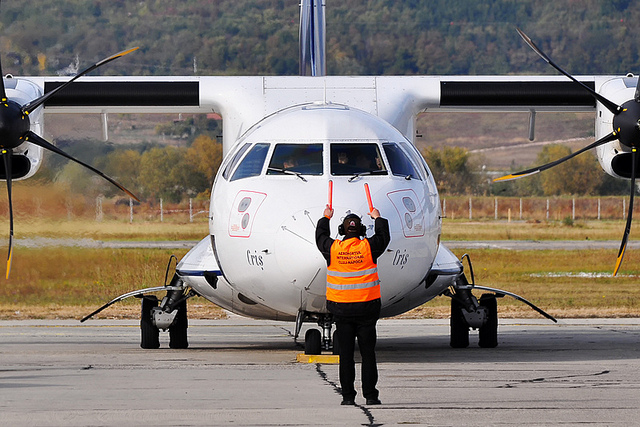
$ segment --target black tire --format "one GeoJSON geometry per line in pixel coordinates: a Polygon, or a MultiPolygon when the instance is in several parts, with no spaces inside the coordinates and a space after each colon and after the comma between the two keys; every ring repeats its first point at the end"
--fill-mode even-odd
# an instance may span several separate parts
{"type": "Polygon", "coordinates": [[[469,327],[462,313],[462,305],[452,297],[451,302],[450,332],[450,346],[453,348],[467,348],[469,345],[469,327]]]}
{"type": "Polygon", "coordinates": [[[334,331],[332,339],[332,354],[335,355],[339,355],[339,342],[337,338],[338,334],[337,330],[335,331],[334,331]]]}
{"type": "Polygon", "coordinates": [[[322,340],[321,334],[319,330],[315,329],[308,329],[305,335],[305,354],[310,355],[317,355],[321,354],[322,340]]]}
{"type": "Polygon", "coordinates": [[[154,296],[143,296],[141,304],[141,319],[140,323],[141,331],[141,348],[146,349],[156,349],[160,347],[159,338],[159,329],[152,323],[152,309],[158,306],[158,299],[154,296]]]}
{"type": "Polygon", "coordinates": [[[498,344],[498,332],[497,334],[498,324],[497,305],[496,296],[492,294],[483,294],[480,299],[479,304],[487,309],[487,320],[485,324],[479,328],[479,346],[483,348],[495,348],[498,344]]]}
{"type": "Polygon", "coordinates": [[[188,338],[187,331],[188,327],[187,306],[187,301],[185,300],[176,307],[178,311],[175,320],[169,328],[169,333],[170,341],[169,346],[173,349],[184,349],[188,348],[188,338]]]}

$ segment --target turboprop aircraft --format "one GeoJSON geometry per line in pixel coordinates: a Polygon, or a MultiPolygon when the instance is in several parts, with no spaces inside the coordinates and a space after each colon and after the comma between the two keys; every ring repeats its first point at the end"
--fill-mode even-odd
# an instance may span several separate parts
{"type": "MultiPolygon", "coordinates": [[[[529,305],[548,318],[554,318],[518,295],[475,284],[471,262],[468,267],[440,242],[442,221],[438,191],[428,166],[413,144],[416,114],[428,111],[466,111],[525,112],[531,114],[532,134],[535,112],[575,111],[596,113],[597,152],[603,170],[618,177],[635,179],[638,134],[637,77],[631,76],[527,76],[326,76],[324,1],[302,0],[300,18],[300,76],[192,77],[82,77],[43,102],[44,113],[142,113],[149,112],[220,113],[223,118],[223,149],[225,157],[212,188],[208,235],[178,262],[168,284],[171,262],[163,286],[136,290],[120,296],[85,317],[83,321],[124,298],[142,296],[142,348],[159,348],[159,330],[169,330],[170,348],[187,348],[187,300],[196,294],[232,312],[250,317],[294,321],[296,338],[305,322],[316,322],[321,329],[310,328],[305,334],[305,351],[310,354],[332,350],[332,320],[325,303],[326,264],[314,242],[315,225],[327,204],[333,206],[332,230],[349,213],[359,214],[371,234],[373,224],[366,215],[374,205],[390,222],[391,242],[386,253],[379,258],[383,318],[401,314],[438,296],[451,297],[451,347],[469,346],[469,328],[479,329],[481,347],[497,346],[497,297],[512,296],[529,305]],[[153,294],[167,292],[160,302],[153,294]],[[472,291],[486,291],[478,299],[472,291]]],[[[65,80],[52,77],[4,78],[17,92],[7,92],[8,99],[21,99],[20,105],[56,90],[65,80]]],[[[534,173],[552,166],[546,165],[508,178],[534,173]]],[[[625,248],[631,219],[631,211],[621,246],[625,248]]],[[[24,147],[11,147],[15,158],[24,147]]],[[[555,66],[540,50],[536,52],[555,66]]],[[[38,166],[26,157],[32,169],[38,166]]]]}

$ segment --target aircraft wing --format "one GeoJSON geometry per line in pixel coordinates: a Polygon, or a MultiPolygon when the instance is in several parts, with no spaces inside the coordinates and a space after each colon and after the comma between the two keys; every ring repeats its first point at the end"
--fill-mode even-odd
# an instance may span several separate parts
{"type": "MultiPolygon", "coordinates": [[[[107,112],[128,113],[199,113],[218,112],[224,117],[225,148],[229,147],[243,132],[263,118],[289,106],[311,102],[328,102],[347,105],[380,116],[409,137],[414,134],[413,123],[418,112],[435,111],[556,112],[561,111],[576,112],[595,111],[595,102],[592,96],[577,84],[562,76],[337,76],[315,77],[291,76],[225,76],[197,77],[179,76],[175,77],[83,77],[46,102],[45,113],[103,113],[107,112]]],[[[28,79],[40,84],[46,94],[66,80],[59,77],[37,77],[28,79]]],[[[579,80],[596,90],[612,76],[579,76],[579,80]]]]}

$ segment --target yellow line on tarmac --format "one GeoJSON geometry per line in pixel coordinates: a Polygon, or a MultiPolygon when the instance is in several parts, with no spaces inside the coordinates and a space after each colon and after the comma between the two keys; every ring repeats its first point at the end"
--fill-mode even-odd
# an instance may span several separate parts
{"type": "Polygon", "coordinates": [[[339,364],[339,355],[309,355],[302,353],[297,355],[297,361],[301,363],[313,363],[334,364],[339,364]]]}

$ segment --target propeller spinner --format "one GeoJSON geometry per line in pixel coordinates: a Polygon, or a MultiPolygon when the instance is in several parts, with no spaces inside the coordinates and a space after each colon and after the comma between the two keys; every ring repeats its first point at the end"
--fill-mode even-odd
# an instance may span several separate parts
{"type": "Polygon", "coordinates": [[[635,192],[635,185],[637,170],[637,151],[640,146],[640,78],[638,82],[633,100],[628,101],[621,105],[614,103],[576,79],[556,64],[541,50],[535,44],[525,33],[518,29],[516,29],[525,42],[542,58],[554,68],[581,86],[614,115],[612,132],[589,145],[567,156],[544,165],[494,179],[494,182],[512,180],[535,174],[560,164],[586,151],[617,139],[623,145],[631,149],[631,187],[629,207],[625,229],[618,254],[613,274],[617,275],[625,253],[628,239],[630,232],[633,213],[633,204],[635,192]]]}
{"type": "Polygon", "coordinates": [[[89,165],[71,156],[30,130],[29,114],[58,92],[79,78],[102,65],[125,55],[137,49],[137,47],[108,57],[96,63],[79,73],[70,80],[44,95],[23,105],[8,99],[2,75],[2,68],[0,63],[0,155],[3,159],[4,169],[4,175],[0,170],[0,178],[6,179],[8,196],[10,223],[10,231],[6,273],[6,279],[10,275],[13,251],[13,237],[14,233],[12,201],[12,165],[13,149],[18,147],[26,141],[58,154],[89,169],[114,185],[136,200],[139,199],[123,186],[111,178],[89,165]]]}

